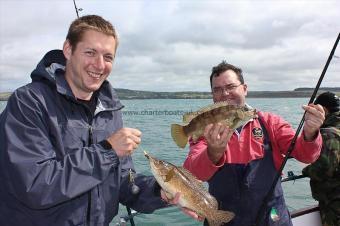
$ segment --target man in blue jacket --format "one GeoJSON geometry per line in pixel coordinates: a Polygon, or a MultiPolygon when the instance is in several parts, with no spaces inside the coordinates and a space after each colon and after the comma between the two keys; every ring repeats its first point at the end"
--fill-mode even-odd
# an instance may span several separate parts
{"type": "Polygon", "coordinates": [[[165,205],[160,196],[154,189],[157,185],[154,178],[136,174],[134,181],[141,191],[133,195],[129,178],[129,171],[135,172],[131,156],[141,140],[141,132],[137,129],[123,128],[121,111],[123,107],[110,83],[106,80],[111,71],[118,43],[117,35],[111,23],[98,16],[92,15],[79,18],[71,24],[62,50],[54,50],[47,53],[31,74],[32,82],[16,90],[9,99],[6,108],[0,117],[0,226],[22,225],[29,226],[108,225],[117,213],[119,202],[141,212],[149,213],[165,205]]]}

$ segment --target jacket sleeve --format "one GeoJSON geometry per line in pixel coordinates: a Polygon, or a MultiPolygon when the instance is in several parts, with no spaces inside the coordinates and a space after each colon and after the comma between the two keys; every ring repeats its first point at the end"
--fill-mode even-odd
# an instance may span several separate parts
{"type": "MultiPolygon", "coordinates": [[[[305,175],[316,181],[338,180],[337,182],[333,182],[334,187],[336,183],[340,184],[340,179],[339,181],[340,175],[340,130],[334,127],[329,127],[327,128],[322,128],[322,135],[324,142],[322,151],[320,156],[317,161],[305,167],[302,172],[305,175]]],[[[329,186],[325,184],[324,186],[329,186]]]]}
{"type": "Polygon", "coordinates": [[[64,156],[56,157],[56,149],[60,148],[57,144],[53,144],[51,140],[52,133],[48,127],[46,119],[46,113],[39,100],[34,94],[28,92],[22,93],[15,92],[8,101],[6,108],[1,116],[0,138],[1,140],[1,169],[6,178],[5,181],[6,185],[16,198],[31,208],[38,209],[48,208],[81,195],[102,182],[108,175],[111,168],[118,165],[119,160],[115,153],[111,150],[107,150],[99,144],[94,144],[88,147],[80,148],[64,156]]]}
{"type": "MultiPolygon", "coordinates": [[[[278,152],[278,154],[274,154],[274,160],[276,168],[280,168],[279,167],[282,161],[283,157],[287,152],[291,142],[295,134],[295,131],[289,123],[284,120],[279,116],[271,113],[262,113],[267,131],[268,130],[272,146],[274,150],[278,152]]],[[[300,161],[304,163],[310,163],[315,161],[319,156],[321,151],[322,143],[322,139],[319,131],[316,137],[313,141],[305,141],[303,134],[303,130],[298,136],[293,150],[291,156],[300,161]]]]}
{"type": "Polygon", "coordinates": [[[119,198],[120,203],[133,209],[139,212],[146,213],[151,213],[155,210],[167,206],[167,204],[161,199],[159,191],[159,187],[154,177],[152,176],[147,176],[140,174],[136,174],[133,165],[132,160],[130,156],[121,159],[121,169],[122,173],[120,191],[119,198]],[[130,175],[129,173],[130,169],[132,170],[133,178],[135,185],[137,185],[140,190],[137,194],[132,194],[132,184],[130,180],[130,175]]]}
{"type": "Polygon", "coordinates": [[[190,138],[189,144],[190,142],[190,150],[188,155],[185,161],[183,166],[187,169],[200,180],[205,181],[209,180],[215,173],[219,168],[223,166],[226,158],[225,154],[223,156],[217,165],[216,165],[209,159],[207,151],[207,144],[204,138],[200,138],[197,142],[193,142],[190,138]]]}

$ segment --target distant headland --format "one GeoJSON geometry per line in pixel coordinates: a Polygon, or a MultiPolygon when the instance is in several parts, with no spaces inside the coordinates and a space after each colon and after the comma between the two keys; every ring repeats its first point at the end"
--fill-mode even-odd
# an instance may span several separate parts
{"type": "MultiPolygon", "coordinates": [[[[211,99],[212,97],[210,92],[183,91],[181,92],[165,92],[143,91],[133,90],[127,89],[123,89],[117,88],[116,91],[120,99],[124,100],[133,99],[211,99]]],[[[297,88],[292,91],[249,91],[247,97],[250,98],[304,98],[309,97],[312,95],[314,88],[307,88],[297,88]]],[[[340,96],[340,87],[323,87],[319,89],[318,94],[326,91],[330,91],[336,93],[340,96]]],[[[7,101],[12,92],[5,92],[0,94],[0,101],[7,101]]]]}

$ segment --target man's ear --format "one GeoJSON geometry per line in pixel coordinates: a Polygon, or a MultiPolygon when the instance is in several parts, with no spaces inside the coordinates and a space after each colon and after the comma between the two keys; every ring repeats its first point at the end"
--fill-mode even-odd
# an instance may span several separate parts
{"type": "Polygon", "coordinates": [[[248,89],[247,84],[243,84],[243,87],[245,96],[247,96],[248,92],[248,89]]]}
{"type": "Polygon", "coordinates": [[[69,41],[67,40],[66,39],[63,45],[63,52],[66,59],[69,60],[72,54],[72,47],[69,41]]]}

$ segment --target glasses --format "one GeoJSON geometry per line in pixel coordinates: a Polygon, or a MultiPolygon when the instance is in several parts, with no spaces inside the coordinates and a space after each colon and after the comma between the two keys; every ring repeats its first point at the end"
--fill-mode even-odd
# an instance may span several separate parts
{"type": "Polygon", "coordinates": [[[229,93],[233,91],[238,87],[244,84],[235,85],[231,84],[229,85],[228,85],[221,87],[214,87],[212,90],[213,94],[220,96],[225,91],[229,93]]]}

